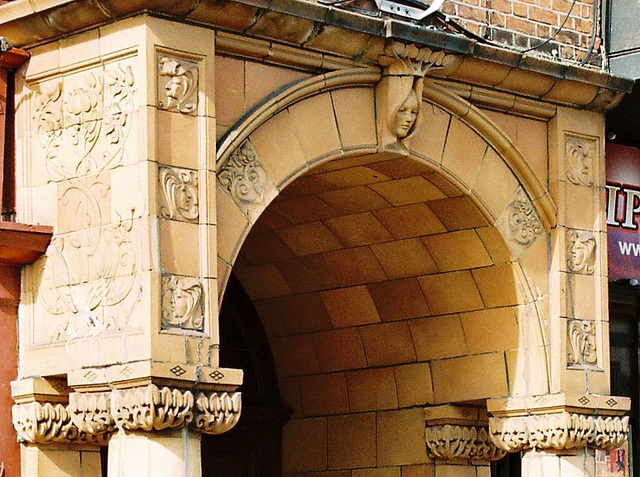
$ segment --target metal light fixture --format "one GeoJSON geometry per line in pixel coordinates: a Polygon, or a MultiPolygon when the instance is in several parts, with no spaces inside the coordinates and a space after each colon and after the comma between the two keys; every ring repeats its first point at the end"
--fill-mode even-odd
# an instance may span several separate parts
{"type": "Polygon", "coordinates": [[[390,0],[376,0],[376,3],[380,11],[390,13],[412,19],[413,20],[421,20],[438,10],[444,2],[444,0],[434,0],[430,5],[418,0],[402,0],[398,1],[390,0]]]}

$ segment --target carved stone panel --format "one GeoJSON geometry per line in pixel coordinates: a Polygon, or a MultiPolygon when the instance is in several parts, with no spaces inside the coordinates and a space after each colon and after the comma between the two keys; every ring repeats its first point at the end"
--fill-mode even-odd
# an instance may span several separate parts
{"type": "Polygon", "coordinates": [[[157,60],[157,104],[159,109],[179,112],[185,114],[194,115],[197,113],[198,101],[198,63],[158,52],[156,56],[157,60]]]}
{"type": "Polygon", "coordinates": [[[160,204],[159,208],[160,214],[165,219],[186,221],[191,222],[197,222],[199,217],[198,184],[197,171],[186,169],[175,168],[164,166],[159,166],[158,177],[160,184],[160,204]]]}
{"type": "Polygon", "coordinates": [[[569,320],[567,326],[567,364],[569,368],[597,367],[598,363],[597,347],[596,322],[585,320],[569,320]]]}
{"type": "Polygon", "coordinates": [[[596,251],[597,247],[595,235],[589,231],[581,232],[573,230],[567,231],[568,253],[567,264],[569,271],[579,274],[590,275],[594,274],[596,258],[596,251]]]}
{"type": "Polygon", "coordinates": [[[200,280],[195,278],[170,275],[162,275],[161,291],[162,330],[187,330],[200,332],[204,332],[204,293],[202,284],[200,280]]]}
{"type": "Polygon", "coordinates": [[[498,220],[497,225],[512,252],[516,257],[539,237],[543,234],[544,229],[537,212],[529,198],[522,188],[518,188],[513,199],[505,209],[498,220]]]}
{"type": "Polygon", "coordinates": [[[593,185],[595,161],[596,161],[596,150],[597,144],[595,140],[591,140],[575,136],[567,135],[565,139],[566,175],[568,181],[576,185],[590,186],[593,185]]]}
{"type": "Polygon", "coordinates": [[[496,447],[489,437],[487,427],[452,425],[443,426],[427,426],[425,434],[427,447],[427,454],[432,459],[455,461],[464,460],[496,461],[502,458],[507,453],[502,449],[496,447]]]}

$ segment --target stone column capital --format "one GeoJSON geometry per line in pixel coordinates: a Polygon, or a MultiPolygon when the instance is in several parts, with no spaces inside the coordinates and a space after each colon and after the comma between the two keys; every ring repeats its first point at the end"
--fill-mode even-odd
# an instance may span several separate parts
{"type": "Polygon", "coordinates": [[[507,452],[513,452],[533,450],[567,450],[587,447],[605,450],[610,450],[620,446],[628,439],[628,417],[623,415],[629,408],[629,398],[598,395],[558,393],[550,395],[516,397],[503,399],[488,400],[490,438],[497,447],[507,452]]]}

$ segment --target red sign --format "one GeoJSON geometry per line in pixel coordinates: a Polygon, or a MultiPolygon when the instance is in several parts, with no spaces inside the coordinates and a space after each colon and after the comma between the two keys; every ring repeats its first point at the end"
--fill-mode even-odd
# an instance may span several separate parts
{"type": "Polygon", "coordinates": [[[640,149],[610,143],[606,144],[606,212],[608,236],[608,259],[609,281],[624,279],[640,278],[640,149]]]}

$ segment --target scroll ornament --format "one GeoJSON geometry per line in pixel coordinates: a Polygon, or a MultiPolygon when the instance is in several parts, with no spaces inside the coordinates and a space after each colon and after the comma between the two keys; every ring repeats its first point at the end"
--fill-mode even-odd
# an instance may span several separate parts
{"type": "Polygon", "coordinates": [[[168,57],[169,56],[160,56],[158,59],[158,104],[159,108],[171,111],[176,111],[186,114],[195,114],[197,111],[198,98],[197,94],[198,90],[198,68],[197,63],[168,57]],[[167,78],[162,86],[162,82],[161,77],[167,78]]]}
{"type": "Polygon", "coordinates": [[[488,432],[485,427],[451,425],[447,425],[441,426],[434,426],[426,428],[427,455],[432,459],[449,460],[472,460],[493,461],[501,459],[506,453],[506,451],[497,447],[491,440],[488,432]]]}
{"type": "Polygon", "coordinates": [[[508,205],[508,216],[507,220],[511,238],[514,241],[519,245],[526,246],[533,242],[536,238],[542,234],[542,225],[538,217],[532,204],[522,189],[519,189],[514,200],[508,205]]]}
{"type": "Polygon", "coordinates": [[[553,449],[560,450],[588,447],[604,450],[611,450],[621,446],[627,439],[628,423],[629,417],[611,416],[606,417],[571,413],[565,411],[561,413],[512,417],[491,417],[489,421],[489,428],[491,440],[499,448],[508,452],[515,452],[534,449],[543,450],[553,449]]]}
{"type": "Polygon", "coordinates": [[[163,218],[173,220],[180,220],[192,222],[197,222],[199,214],[197,172],[185,169],[172,168],[164,166],[159,166],[159,180],[161,185],[162,197],[162,202],[160,208],[160,213],[163,218]]]}

